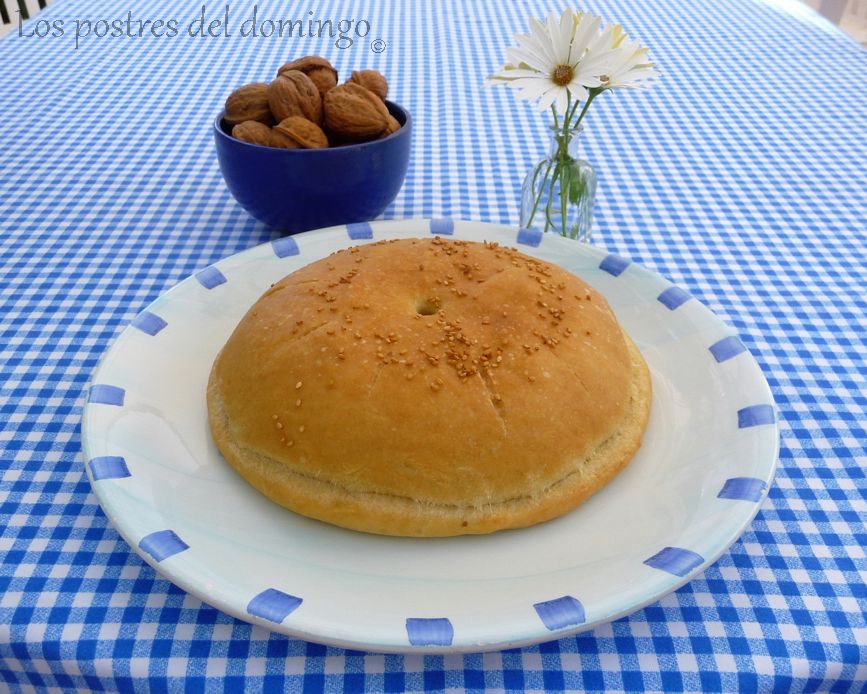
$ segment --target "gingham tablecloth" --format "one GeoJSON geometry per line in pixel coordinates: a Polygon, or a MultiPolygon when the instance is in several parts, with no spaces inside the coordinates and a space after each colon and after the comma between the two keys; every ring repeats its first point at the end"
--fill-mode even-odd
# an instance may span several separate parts
{"type": "MultiPolygon", "coordinates": [[[[867,681],[865,443],[865,289],[867,285],[867,53],[795,0],[731,0],[719,3],[601,0],[588,8],[621,22],[650,46],[664,76],[649,92],[608,94],[592,108],[583,149],[600,174],[593,243],[656,270],[693,294],[737,330],[764,370],[778,405],[782,431],[779,473],[767,499],[745,535],[705,573],[654,605],[588,633],[520,650],[473,655],[389,656],[349,652],[285,638],[226,616],[164,580],[131,551],[100,510],[84,471],[79,428],[85,388],[101,354],[137,312],[179,280],[225,256],[274,238],[235,203],[220,178],[210,125],[228,91],[244,82],[268,79],[284,60],[309,53],[328,55],[343,74],[356,67],[379,68],[390,78],[394,98],[413,112],[416,126],[409,176],[386,217],[450,217],[517,224],[521,177],[547,151],[546,121],[503,89],[482,89],[482,79],[500,64],[512,34],[549,9],[547,2],[261,2],[259,11],[272,17],[367,20],[370,34],[339,50],[329,38],[87,37],[75,48],[74,20],[179,18],[182,33],[202,4],[137,0],[113,6],[96,0],[60,0],[36,19],[64,21],[64,36],[9,36],[0,41],[0,331],[0,452],[0,679],[10,688],[217,690],[264,686],[297,691],[560,690],[862,691],[867,681]]],[[[250,14],[252,3],[235,3],[230,15],[238,21],[250,14]]],[[[208,18],[221,16],[223,3],[208,3],[208,18]]]]}

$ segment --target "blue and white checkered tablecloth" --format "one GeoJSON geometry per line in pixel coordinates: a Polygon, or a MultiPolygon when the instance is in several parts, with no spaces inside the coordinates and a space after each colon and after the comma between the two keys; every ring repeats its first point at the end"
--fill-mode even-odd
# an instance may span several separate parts
{"type": "MultiPolygon", "coordinates": [[[[235,203],[220,178],[210,124],[232,87],[269,76],[286,59],[313,52],[329,56],[343,74],[356,67],[380,68],[390,79],[393,96],[414,114],[416,127],[409,178],[385,217],[446,217],[517,223],[521,177],[547,150],[546,121],[503,89],[482,89],[482,79],[499,65],[513,33],[550,8],[548,2],[390,2],[370,0],[259,3],[260,16],[367,20],[369,36],[342,50],[325,38],[84,38],[75,48],[75,20],[179,18],[181,29],[200,12],[200,2],[60,0],[36,19],[64,21],[64,35],[37,37],[35,20],[0,41],[0,474],[0,680],[11,689],[232,691],[263,686],[297,691],[426,690],[864,691],[867,680],[867,533],[865,335],[867,331],[867,52],[794,0],[728,0],[717,3],[651,0],[592,0],[586,6],[645,39],[664,76],[649,92],[608,94],[591,111],[583,149],[600,174],[593,243],[642,263],[687,289],[737,330],[766,373],[781,414],[780,471],[768,498],[745,535],[705,573],[657,603],[589,633],[519,650],[474,655],[410,656],[364,654],[292,640],[235,620],[168,583],[141,560],[111,527],[91,491],[82,460],[79,425],[86,385],[103,351],[139,311],[173,284],[218,259],[273,238],[235,203]],[[371,40],[382,39],[385,51],[371,51],[371,40]]],[[[232,18],[249,16],[252,2],[230,4],[232,18]]],[[[225,4],[208,2],[207,13],[218,17],[225,4]]]]}

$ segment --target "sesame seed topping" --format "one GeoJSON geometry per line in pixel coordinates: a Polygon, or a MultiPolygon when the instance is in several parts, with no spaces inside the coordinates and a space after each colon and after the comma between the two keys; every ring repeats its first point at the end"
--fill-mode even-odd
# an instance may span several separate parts
{"type": "Polygon", "coordinates": [[[302,381],[298,381],[295,386],[295,388],[296,390],[301,388],[303,384],[302,381]]]}

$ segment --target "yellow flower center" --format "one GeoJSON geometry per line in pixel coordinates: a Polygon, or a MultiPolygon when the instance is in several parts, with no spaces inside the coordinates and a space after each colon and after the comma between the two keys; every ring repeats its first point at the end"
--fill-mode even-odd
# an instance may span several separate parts
{"type": "Polygon", "coordinates": [[[556,67],[552,73],[551,76],[552,81],[557,85],[562,87],[570,84],[574,74],[571,66],[561,64],[556,67]]]}

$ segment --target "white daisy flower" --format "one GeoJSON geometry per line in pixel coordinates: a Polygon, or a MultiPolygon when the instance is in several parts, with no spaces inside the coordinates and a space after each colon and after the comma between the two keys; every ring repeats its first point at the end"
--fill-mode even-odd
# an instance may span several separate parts
{"type": "MultiPolygon", "coordinates": [[[[589,86],[599,86],[598,76],[585,68],[584,59],[590,45],[600,43],[600,18],[590,14],[567,10],[558,18],[552,11],[544,21],[530,19],[530,33],[514,35],[518,46],[507,49],[508,63],[497,73],[489,78],[490,83],[506,83],[519,90],[517,98],[536,101],[540,110],[549,109],[553,104],[559,113],[565,114],[568,103],[586,100],[589,86]]],[[[609,46],[610,41],[601,45],[609,46]]]]}
{"type": "MultiPolygon", "coordinates": [[[[592,71],[598,73],[599,87],[609,89],[624,87],[629,88],[641,88],[645,82],[658,76],[655,66],[647,57],[648,49],[637,40],[631,40],[620,25],[612,25],[605,28],[599,40],[601,50],[590,58],[592,71]]],[[[587,54],[592,54],[595,49],[590,49],[587,54]]]]}
{"type": "Polygon", "coordinates": [[[505,83],[518,90],[517,98],[536,102],[540,110],[548,109],[553,105],[558,113],[565,114],[568,105],[588,100],[590,89],[603,90],[624,87],[639,87],[658,74],[647,56],[647,49],[637,40],[632,41],[618,23],[601,28],[601,19],[589,13],[565,10],[559,18],[552,11],[544,21],[530,19],[530,33],[514,35],[518,46],[507,49],[508,63],[497,73],[488,78],[488,83],[505,83]]]}

